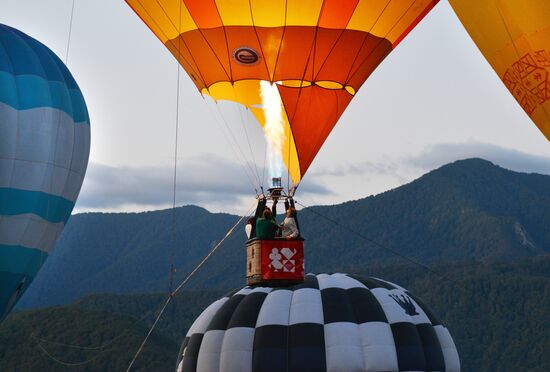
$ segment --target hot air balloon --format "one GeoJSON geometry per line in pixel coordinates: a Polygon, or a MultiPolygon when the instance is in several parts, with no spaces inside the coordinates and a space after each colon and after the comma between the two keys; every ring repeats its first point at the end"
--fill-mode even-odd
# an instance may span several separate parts
{"type": "Polygon", "coordinates": [[[268,136],[283,161],[294,184],[298,184],[338,120],[358,90],[381,62],[434,6],[438,0],[419,0],[415,1],[389,0],[237,0],[233,1],[215,0],[125,0],[181,64],[200,92],[217,100],[227,100],[239,103],[250,110],[267,132],[271,133],[272,116],[266,108],[266,96],[276,97],[278,107],[274,111],[281,126],[277,134],[268,136]]]}
{"type": "Polygon", "coordinates": [[[263,371],[460,371],[460,363],[456,347],[450,334],[423,302],[411,293],[395,284],[374,278],[363,279],[342,274],[308,274],[302,284],[281,288],[259,287],[246,287],[214,302],[194,321],[183,342],[177,365],[177,372],[204,371],[263,371]]]}
{"type": "Polygon", "coordinates": [[[475,43],[512,95],[546,137],[550,141],[550,2],[546,0],[532,0],[528,1],[514,0],[479,0],[475,1],[461,0],[450,0],[451,5],[469,34],[475,43]]]}
{"type": "Polygon", "coordinates": [[[90,142],[90,129],[88,113],[81,91],[66,66],[51,50],[33,38],[11,27],[0,24],[0,321],[6,316],[39,271],[70,216],[82,184],[88,161],[90,142]]]}

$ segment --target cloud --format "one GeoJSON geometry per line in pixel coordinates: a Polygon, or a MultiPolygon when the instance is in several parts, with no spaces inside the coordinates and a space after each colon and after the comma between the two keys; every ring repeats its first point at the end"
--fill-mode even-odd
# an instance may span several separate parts
{"type": "MultiPolygon", "coordinates": [[[[97,163],[90,163],[77,204],[76,212],[91,211],[136,211],[157,209],[171,207],[173,195],[173,165],[135,167],[123,166],[116,167],[97,163]]],[[[249,180],[244,174],[240,164],[212,154],[205,154],[180,161],[177,170],[176,197],[176,205],[196,204],[213,211],[236,212],[243,213],[255,196],[255,191],[249,180]]],[[[314,194],[324,194],[330,192],[323,185],[309,182],[304,191],[314,194]]]]}
{"type": "Polygon", "coordinates": [[[485,159],[508,169],[520,172],[531,173],[550,174],[550,157],[526,153],[518,150],[503,147],[487,143],[471,140],[463,143],[445,143],[432,145],[417,155],[401,159],[406,164],[427,171],[457,160],[476,157],[485,159]]]}

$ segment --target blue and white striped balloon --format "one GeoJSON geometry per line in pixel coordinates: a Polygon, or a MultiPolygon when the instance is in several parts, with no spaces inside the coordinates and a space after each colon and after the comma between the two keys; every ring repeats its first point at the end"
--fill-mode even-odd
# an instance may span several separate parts
{"type": "Polygon", "coordinates": [[[65,65],[50,49],[31,37],[13,28],[0,24],[0,321],[5,317],[34,278],[50,252],[70,216],[81,187],[88,161],[90,144],[90,129],[88,112],[80,89],[65,65]]]}

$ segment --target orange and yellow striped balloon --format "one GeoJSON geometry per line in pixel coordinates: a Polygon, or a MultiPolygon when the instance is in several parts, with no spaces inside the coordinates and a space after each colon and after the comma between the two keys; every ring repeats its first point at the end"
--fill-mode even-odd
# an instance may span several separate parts
{"type": "Polygon", "coordinates": [[[452,6],[469,34],[510,92],[546,137],[550,141],[550,0],[449,0],[452,6]]]}
{"type": "Polygon", "coordinates": [[[280,152],[294,182],[298,183],[356,92],[379,64],[433,7],[438,0],[125,0],[178,60],[201,92],[217,100],[224,99],[241,103],[251,110],[263,126],[265,119],[261,110],[260,81],[276,82],[284,109],[285,139],[280,152]]]}

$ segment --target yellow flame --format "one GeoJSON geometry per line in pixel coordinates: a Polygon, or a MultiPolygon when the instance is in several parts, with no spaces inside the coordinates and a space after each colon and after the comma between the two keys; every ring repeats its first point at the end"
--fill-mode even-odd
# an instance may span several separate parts
{"type": "Polygon", "coordinates": [[[283,169],[282,153],[282,149],[285,139],[285,135],[282,111],[282,101],[275,83],[273,85],[266,81],[260,81],[260,95],[262,99],[262,107],[264,112],[265,118],[264,134],[268,148],[267,152],[271,177],[281,177],[283,169]]]}

